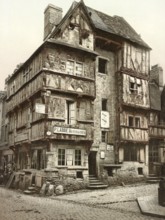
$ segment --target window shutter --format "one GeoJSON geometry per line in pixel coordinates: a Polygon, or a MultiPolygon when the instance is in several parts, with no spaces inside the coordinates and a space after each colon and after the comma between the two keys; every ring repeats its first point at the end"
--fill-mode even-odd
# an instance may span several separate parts
{"type": "Polygon", "coordinates": [[[66,152],[66,162],[68,166],[72,166],[73,164],[73,149],[67,149],[66,152]]]}
{"type": "Polygon", "coordinates": [[[124,160],[124,149],[123,148],[119,148],[119,162],[123,162],[124,160]]]}
{"type": "Polygon", "coordinates": [[[75,121],[76,117],[75,104],[76,103],[71,103],[70,106],[70,124],[73,124],[71,125],[75,124],[76,120],[75,121]]]}
{"type": "Polygon", "coordinates": [[[107,143],[110,143],[108,144],[113,143],[113,131],[109,131],[107,134],[107,143]]]}
{"type": "Polygon", "coordinates": [[[145,158],[144,147],[140,147],[140,162],[145,162],[145,158]]]}

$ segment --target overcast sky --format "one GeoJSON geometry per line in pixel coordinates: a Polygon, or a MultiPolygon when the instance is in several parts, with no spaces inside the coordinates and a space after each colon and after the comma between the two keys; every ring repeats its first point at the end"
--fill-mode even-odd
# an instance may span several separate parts
{"type": "MultiPolygon", "coordinates": [[[[74,0],[0,0],[0,90],[4,90],[4,82],[6,77],[10,74],[12,74],[17,64],[25,62],[34,51],[39,47],[43,40],[44,11],[46,7],[50,3],[63,8],[63,16],[66,12],[74,0]]],[[[165,0],[90,0],[84,0],[84,3],[88,6],[103,12],[112,16],[117,15],[125,18],[130,25],[135,29],[137,33],[141,35],[142,39],[152,48],[151,57],[151,65],[160,64],[163,68],[165,73],[165,15],[164,11],[165,9],[165,0]]]]}

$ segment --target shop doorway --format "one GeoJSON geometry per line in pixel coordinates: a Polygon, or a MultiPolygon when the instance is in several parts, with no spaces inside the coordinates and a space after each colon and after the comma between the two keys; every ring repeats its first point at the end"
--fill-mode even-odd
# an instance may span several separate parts
{"type": "Polygon", "coordinates": [[[88,158],[89,170],[89,175],[93,175],[96,176],[96,159],[97,151],[90,151],[88,158]]]}

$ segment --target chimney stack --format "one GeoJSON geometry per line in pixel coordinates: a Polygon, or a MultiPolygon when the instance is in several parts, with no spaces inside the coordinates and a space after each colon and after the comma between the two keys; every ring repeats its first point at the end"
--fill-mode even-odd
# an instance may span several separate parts
{"type": "Polygon", "coordinates": [[[162,91],[164,83],[163,80],[163,71],[162,67],[158,64],[156,65],[155,65],[151,67],[150,76],[150,80],[154,80],[153,79],[158,83],[160,91],[162,91]]]}
{"type": "Polygon", "coordinates": [[[46,39],[51,32],[54,26],[58,25],[62,19],[62,8],[60,8],[51,4],[49,4],[46,8],[44,12],[44,40],[46,39]]]}

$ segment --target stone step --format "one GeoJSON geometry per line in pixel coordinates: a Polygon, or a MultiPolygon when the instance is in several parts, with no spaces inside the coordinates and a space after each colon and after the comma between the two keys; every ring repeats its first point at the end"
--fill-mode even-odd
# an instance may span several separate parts
{"type": "Polygon", "coordinates": [[[89,178],[89,184],[88,189],[103,189],[108,187],[109,186],[105,184],[98,179],[97,178],[96,176],[92,175],[90,175],[89,178]]]}
{"type": "Polygon", "coordinates": [[[97,182],[91,183],[90,181],[89,185],[93,186],[91,185],[95,186],[93,185],[104,185],[102,184],[104,183],[100,182],[95,183],[97,182]]]}
{"type": "Polygon", "coordinates": [[[100,180],[96,179],[91,179],[93,180],[88,179],[90,180],[88,181],[92,183],[93,182],[100,182],[100,180]]]}
{"type": "Polygon", "coordinates": [[[161,178],[162,177],[159,177],[154,174],[149,174],[151,175],[147,176],[147,178],[146,182],[149,183],[154,184],[155,183],[159,183],[159,182],[161,178]]]}
{"type": "Polygon", "coordinates": [[[150,184],[159,183],[160,179],[154,179],[156,180],[150,179],[145,181],[148,183],[152,183],[150,184]]]}
{"type": "Polygon", "coordinates": [[[100,184],[102,185],[93,185],[95,186],[91,185],[93,186],[90,185],[86,188],[91,189],[104,189],[108,187],[108,185],[100,184]]]}

